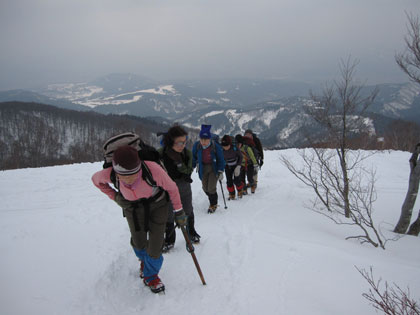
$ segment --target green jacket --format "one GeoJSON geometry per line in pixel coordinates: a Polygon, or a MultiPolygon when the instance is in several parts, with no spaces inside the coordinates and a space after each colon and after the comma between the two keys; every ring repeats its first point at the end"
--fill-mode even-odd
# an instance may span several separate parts
{"type": "Polygon", "coordinates": [[[243,156],[242,163],[241,165],[245,167],[247,167],[251,162],[253,166],[257,164],[257,161],[253,152],[252,148],[247,145],[243,144],[240,150],[242,152],[243,156]]]}
{"type": "Polygon", "coordinates": [[[191,179],[191,175],[193,171],[192,164],[192,153],[189,149],[185,148],[180,154],[167,147],[163,147],[158,149],[159,154],[166,169],[169,175],[173,180],[180,179],[184,179],[188,181],[191,179]]]}

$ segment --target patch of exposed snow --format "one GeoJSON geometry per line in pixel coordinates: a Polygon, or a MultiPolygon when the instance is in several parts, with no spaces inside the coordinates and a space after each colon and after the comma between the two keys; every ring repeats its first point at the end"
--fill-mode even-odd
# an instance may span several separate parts
{"type": "Polygon", "coordinates": [[[224,112],[223,110],[218,110],[220,111],[213,111],[208,113],[203,116],[205,118],[213,116],[220,114],[224,112]]]}

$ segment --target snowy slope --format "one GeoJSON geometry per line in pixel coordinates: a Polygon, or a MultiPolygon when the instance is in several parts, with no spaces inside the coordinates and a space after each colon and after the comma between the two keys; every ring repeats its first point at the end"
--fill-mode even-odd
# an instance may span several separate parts
{"type": "MultiPolygon", "coordinates": [[[[352,233],[352,228],[337,226],[325,218],[305,208],[303,204],[311,199],[312,192],[291,175],[279,161],[278,156],[284,153],[298,161],[295,150],[267,152],[256,194],[234,201],[228,201],[228,210],[224,209],[219,186],[219,208],[213,216],[206,213],[207,201],[194,172],[193,193],[197,230],[202,236],[202,243],[196,246],[196,254],[207,283],[204,287],[196,271],[190,255],[186,252],[181,233],[177,231],[177,242],[174,251],[166,255],[160,275],[166,286],[166,295],[154,295],[141,282],[137,275],[138,263],[129,245],[129,232],[120,209],[91,184],[90,176],[101,167],[101,163],[92,163],[34,169],[25,169],[0,172],[1,197],[0,214],[0,314],[202,314],[377,314],[362,296],[369,288],[354,266],[367,269],[373,265],[375,275],[404,288],[409,286],[413,297],[420,299],[420,238],[407,236],[396,242],[388,242],[386,251],[343,239],[352,233]]],[[[378,166],[378,198],[375,217],[386,235],[392,236],[391,230],[399,218],[400,210],[407,188],[409,153],[397,152],[376,154],[365,162],[378,166]]]]}

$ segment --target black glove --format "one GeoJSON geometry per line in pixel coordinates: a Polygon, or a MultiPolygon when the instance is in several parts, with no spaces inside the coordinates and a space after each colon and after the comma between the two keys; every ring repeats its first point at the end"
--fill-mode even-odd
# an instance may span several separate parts
{"type": "Polygon", "coordinates": [[[182,209],[179,211],[175,212],[175,222],[178,228],[179,227],[185,227],[187,223],[187,219],[188,217],[183,209],[182,209]]]}
{"type": "Polygon", "coordinates": [[[193,181],[191,177],[191,175],[183,174],[183,179],[188,183],[192,183],[193,181]]]}

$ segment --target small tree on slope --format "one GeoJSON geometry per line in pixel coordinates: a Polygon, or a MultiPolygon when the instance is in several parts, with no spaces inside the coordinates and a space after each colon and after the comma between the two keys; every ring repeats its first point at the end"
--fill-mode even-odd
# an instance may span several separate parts
{"type": "MultiPolygon", "coordinates": [[[[283,156],[281,159],[284,165],[302,182],[313,189],[316,195],[312,205],[311,209],[326,216],[337,224],[354,225],[360,229],[362,234],[348,237],[357,239],[364,243],[366,242],[376,247],[385,248],[385,244],[378,230],[375,226],[372,217],[373,203],[376,199],[375,182],[375,171],[366,169],[362,163],[368,154],[357,151],[351,151],[348,144],[351,136],[356,133],[366,132],[368,127],[363,114],[375,98],[377,91],[373,91],[369,96],[363,98],[360,93],[362,86],[354,84],[353,77],[356,63],[349,60],[345,62],[342,61],[340,66],[341,74],[341,79],[333,85],[327,87],[321,97],[312,95],[314,104],[306,109],[306,113],[323,127],[328,135],[327,144],[333,149],[316,148],[301,150],[300,154],[304,165],[299,167],[283,156]]],[[[316,142],[311,140],[312,147],[316,142]]]]}
{"type": "MultiPolygon", "coordinates": [[[[409,161],[410,165],[410,169],[409,184],[407,193],[404,202],[402,206],[400,218],[394,230],[395,233],[405,234],[410,224],[411,219],[413,210],[417,197],[419,188],[420,180],[420,161],[418,160],[420,151],[420,143],[417,144],[409,161]]],[[[420,210],[419,215],[416,221],[411,225],[409,229],[408,234],[418,236],[420,231],[420,210]]]]}
{"type": "MultiPolygon", "coordinates": [[[[395,58],[397,63],[400,67],[409,77],[414,82],[420,84],[420,24],[419,17],[417,16],[407,14],[408,22],[408,34],[405,38],[406,46],[406,51],[403,53],[397,54],[395,58]]],[[[409,185],[406,197],[402,206],[400,218],[394,230],[394,232],[402,234],[406,233],[411,220],[412,213],[419,189],[420,175],[420,165],[418,158],[420,151],[420,143],[417,144],[409,161],[410,165],[410,170],[409,185]]],[[[414,223],[409,228],[408,234],[418,236],[420,231],[420,210],[418,217],[414,223]]]]}

